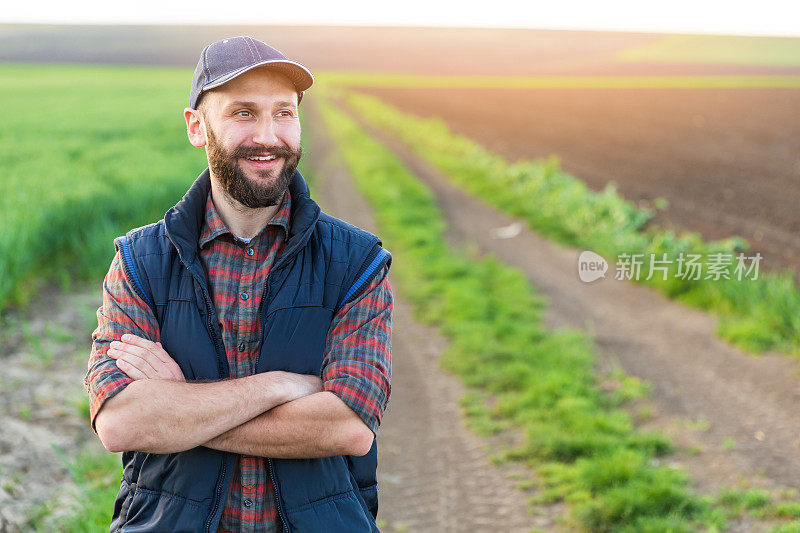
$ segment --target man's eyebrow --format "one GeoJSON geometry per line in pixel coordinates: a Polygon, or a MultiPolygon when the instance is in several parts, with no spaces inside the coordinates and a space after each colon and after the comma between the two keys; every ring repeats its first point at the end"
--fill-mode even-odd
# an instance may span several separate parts
{"type": "MultiPolygon", "coordinates": [[[[245,107],[254,108],[258,107],[258,103],[251,101],[241,101],[237,100],[232,102],[226,106],[226,108],[239,107],[245,107]]],[[[287,100],[282,100],[274,103],[272,107],[296,107],[296,104],[294,102],[287,100]]]]}
{"type": "Polygon", "coordinates": [[[296,107],[296,106],[295,102],[283,100],[285,101],[279,101],[274,103],[274,107],[296,107]]]}
{"type": "Polygon", "coordinates": [[[249,108],[257,107],[257,103],[250,101],[237,101],[239,100],[229,103],[226,107],[226,108],[237,107],[251,107],[249,108]]]}

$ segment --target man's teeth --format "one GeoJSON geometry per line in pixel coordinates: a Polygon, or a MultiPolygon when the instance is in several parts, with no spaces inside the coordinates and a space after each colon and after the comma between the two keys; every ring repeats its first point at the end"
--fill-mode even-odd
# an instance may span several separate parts
{"type": "Polygon", "coordinates": [[[276,156],[274,155],[270,155],[268,156],[257,156],[247,157],[247,159],[258,161],[270,161],[276,158],[276,156]]]}

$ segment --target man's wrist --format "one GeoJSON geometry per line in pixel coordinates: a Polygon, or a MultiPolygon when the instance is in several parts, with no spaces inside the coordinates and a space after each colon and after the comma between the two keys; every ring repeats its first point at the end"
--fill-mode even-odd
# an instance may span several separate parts
{"type": "Polygon", "coordinates": [[[267,410],[275,406],[318,392],[322,392],[322,382],[318,377],[281,371],[271,371],[260,374],[263,380],[261,384],[265,399],[268,405],[263,410],[267,410]]]}
{"type": "Polygon", "coordinates": [[[270,371],[261,374],[261,392],[259,395],[265,399],[264,411],[268,410],[276,406],[292,400],[298,397],[296,384],[293,382],[291,374],[281,371],[270,371]]]}
{"type": "Polygon", "coordinates": [[[255,376],[258,389],[253,396],[262,400],[262,412],[268,410],[289,400],[289,393],[288,388],[284,382],[280,377],[280,373],[272,371],[256,374],[255,376]]]}

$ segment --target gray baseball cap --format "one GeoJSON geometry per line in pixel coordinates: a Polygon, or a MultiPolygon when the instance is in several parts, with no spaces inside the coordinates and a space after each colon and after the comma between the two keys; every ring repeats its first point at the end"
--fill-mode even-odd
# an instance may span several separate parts
{"type": "Polygon", "coordinates": [[[304,93],[313,84],[314,78],[309,69],[297,62],[290,60],[279,51],[258,40],[248,36],[237,36],[215,42],[205,47],[201,54],[193,76],[190,92],[190,108],[195,109],[202,92],[221,85],[254,68],[265,65],[287,76],[294,84],[298,93],[298,104],[304,93]]]}

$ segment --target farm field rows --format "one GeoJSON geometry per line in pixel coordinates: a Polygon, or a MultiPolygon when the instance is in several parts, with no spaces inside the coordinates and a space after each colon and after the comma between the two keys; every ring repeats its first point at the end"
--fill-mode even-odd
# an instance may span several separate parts
{"type": "MultiPolygon", "coordinates": [[[[742,250],[748,246],[738,237],[706,243],[697,232],[674,232],[655,224],[645,227],[653,212],[652,206],[639,206],[622,198],[610,183],[599,193],[589,190],[583,181],[563,171],[556,156],[543,160],[520,160],[513,164],[464,136],[454,134],[441,119],[425,119],[404,113],[374,97],[355,93],[346,97],[347,103],[364,119],[398,137],[412,150],[423,157],[466,190],[505,212],[519,217],[534,230],[563,244],[582,247],[612,258],[635,257],[646,258],[636,270],[642,273],[627,278],[654,286],[672,298],[713,313],[719,317],[718,335],[749,351],[778,350],[794,354],[798,352],[800,296],[792,271],[781,273],[769,272],[748,278],[742,275],[746,255],[742,250]],[[679,257],[689,255],[704,259],[726,256],[731,258],[727,265],[719,265],[728,272],[723,276],[697,271],[701,275],[686,276],[679,257]],[[655,258],[663,259],[664,265],[656,264],[655,258]]],[[[617,262],[613,277],[619,280],[620,266],[617,262]]],[[[334,93],[341,93],[341,86],[334,86],[334,93]]],[[[578,269],[577,255],[572,268],[578,269]]]]}
{"type": "Polygon", "coordinates": [[[552,154],[558,155],[563,168],[598,191],[613,181],[624,198],[647,205],[660,196],[668,201],[668,208],[658,212],[652,222],[686,231],[697,231],[710,240],[739,236],[749,240],[752,250],[762,252],[764,268],[781,270],[788,267],[800,272],[800,125],[800,91],[785,89],[588,89],[487,90],[466,88],[452,89],[359,89],[416,116],[443,119],[456,133],[465,135],[510,160],[546,158],[552,154]]]}

